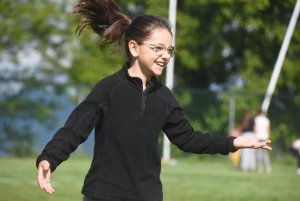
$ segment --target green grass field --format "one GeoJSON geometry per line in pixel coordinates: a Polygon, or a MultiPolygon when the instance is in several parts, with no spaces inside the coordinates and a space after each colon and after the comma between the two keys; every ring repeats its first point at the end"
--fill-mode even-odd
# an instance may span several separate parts
{"type": "MultiPolygon", "coordinates": [[[[296,163],[285,163],[273,162],[273,170],[271,174],[261,173],[249,173],[241,172],[238,168],[233,166],[227,157],[218,157],[201,160],[189,159],[179,160],[178,165],[163,165],[161,178],[163,183],[164,191],[164,201],[258,201],[300,201],[300,175],[295,174],[296,163]]],[[[81,189],[84,178],[90,164],[90,158],[71,157],[68,161],[63,163],[52,175],[52,184],[56,191],[53,195],[49,195],[39,188],[36,181],[36,174],[35,159],[0,158],[0,201],[82,201],[81,189]]]]}

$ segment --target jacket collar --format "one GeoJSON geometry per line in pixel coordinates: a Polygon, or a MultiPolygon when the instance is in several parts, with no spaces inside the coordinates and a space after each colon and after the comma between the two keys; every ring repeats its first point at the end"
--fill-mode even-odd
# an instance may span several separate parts
{"type": "MultiPolygon", "coordinates": [[[[129,62],[126,62],[123,66],[121,70],[119,70],[118,74],[120,75],[122,79],[127,81],[128,83],[128,84],[137,89],[143,90],[142,81],[139,77],[131,77],[128,72],[128,71],[130,64],[129,62]]],[[[146,91],[152,91],[155,87],[157,84],[157,80],[155,76],[153,76],[148,80],[147,81],[147,86],[146,91]]]]}

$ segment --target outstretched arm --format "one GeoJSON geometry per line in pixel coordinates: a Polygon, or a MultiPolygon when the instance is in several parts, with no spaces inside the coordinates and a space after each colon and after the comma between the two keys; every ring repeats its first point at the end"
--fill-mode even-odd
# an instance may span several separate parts
{"type": "Polygon", "coordinates": [[[240,137],[235,138],[234,143],[233,141],[235,149],[247,148],[251,148],[256,149],[260,148],[269,150],[273,150],[272,149],[268,144],[272,142],[269,140],[268,140],[261,142],[256,138],[253,138],[245,137],[242,136],[240,137]]]}
{"type": "Polygon", "coordinates": [[[50,174],[51,176],[50,166],[49,162],[45,160],[44,160],[40,162],[38,167],[37,180],[39,185],[41,189],[45,190],[47,193],[52,194],[54,191],[50,183],[50,174]]]}

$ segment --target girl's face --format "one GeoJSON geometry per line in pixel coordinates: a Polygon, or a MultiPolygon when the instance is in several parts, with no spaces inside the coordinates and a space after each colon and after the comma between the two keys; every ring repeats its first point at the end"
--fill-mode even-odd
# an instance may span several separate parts
{"type": "Polygon", "coordinates": [[[137,61],[143,74],[148,78],[152,76],[158,76],[162,74],[163,70],[170,60],[170,54],[174,49],[172,46],[172,36],[168,30],[160,28],[161,29],[155,29],[149,39],[145,40],[142,44],[138,45],[138,50],[137,61]]]}

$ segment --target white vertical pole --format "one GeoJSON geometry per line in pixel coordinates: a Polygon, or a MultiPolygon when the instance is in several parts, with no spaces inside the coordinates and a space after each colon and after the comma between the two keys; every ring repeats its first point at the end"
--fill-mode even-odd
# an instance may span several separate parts
{"type": "Polygon", "coordinates": [[[274,92],[275,86],[279,76],[284,59],[295,27],[299,15],[300,7],[300,0],[297,0],[291,19],[288,28],[282,45],[276,62],[275,65],[269,85],[266,93],[265,98],[262,104],[262,111],[266,114],[269,107],[269,106],[273,92],[274,92]]]}
{"type": "MultiPolygon", "coordinates": [[[[177,4],[177,0],[169,0],[169,20],[172,26],[172,30],[171,30],[173,34],[172,43],[174,47],[175,45],[175,40],[176,20],[176,14],[177,4]]],[[[166,85],[171,91],[173,88],[173,84],[174,64],[174,58],[175,57],[171,58],[167,66],[166,73],[166,85]]],[[[170,142],[164,133],[163,144],[163,153],[162,162],[167,163],[170,161],[170,142]]]]}

